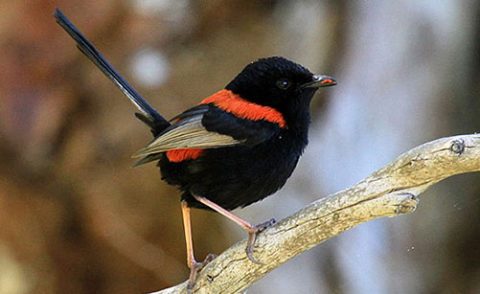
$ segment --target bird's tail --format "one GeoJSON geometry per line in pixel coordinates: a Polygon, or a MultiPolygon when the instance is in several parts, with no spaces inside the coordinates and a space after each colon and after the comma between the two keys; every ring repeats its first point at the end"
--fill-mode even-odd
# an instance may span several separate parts
{"type": "Polygon", "coordinates": [[[141,113],[135,113],[136,117],[146,124],[151,128],[153,134],[156,135],[171,124],[155,110],[130,84],[123,78],[117,72],[87,38],[85,38],[82,34],[68,18],[57,8],[54,15],[57,22],[75,41],[79,50],[93,62],[130,100],[138,109],[141,113]]]}

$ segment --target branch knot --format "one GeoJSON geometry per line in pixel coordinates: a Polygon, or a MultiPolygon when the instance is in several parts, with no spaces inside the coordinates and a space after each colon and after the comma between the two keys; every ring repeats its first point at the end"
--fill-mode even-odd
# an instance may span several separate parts
{"type": "Polygon", "coordinates": [[[402,192],[401,194],[397,194],[397,196],[400,196],[404,198],[397,204],[397,205],[395,213],[398,214],[404,214],[411,213],[415,211],[418,203],[418,197],[412,193],[406,192],[402,192]]]}
{"type": "Polygon", "coordinates": [[[450,150],[455,153],[459,155],[460,155],[464,152],[465,148],[465,143],[463,139],[455,139],[457,140],[453,140],[451,144],[450,150]]]}

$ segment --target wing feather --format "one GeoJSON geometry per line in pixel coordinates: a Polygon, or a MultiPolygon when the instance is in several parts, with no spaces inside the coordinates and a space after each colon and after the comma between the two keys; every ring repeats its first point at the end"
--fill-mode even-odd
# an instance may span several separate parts
{"type": "Polygon", "coordinates": [[[147,146],[135,153],[132,157],[136,158],[145,157],[150,155],[164,152],[169,150],[189,148],[198,148],[202,149],[215,148],[230,146],[242,143],[242,140],[237,140],[230,136],[206,130],[202,123],[203,114],[209,109],[205,109],[195,109],[181,115],[173,119],[174,123],[147,146]]]}
{"type": "Polygon", "coordinates": [[[141,158],[138,163],[141,164],[158,159],[159,154],[170,150],[185,149],[209,149],[225,147],[240,144],[247,146],[253,146],[265,141],[279,133],[282,130],[278,124],[267,121],[252,121],[240,118],[213,105],[199,105],[182,113],[170,120],[171,125],[156,137],[149,145],[135,153],[132,157],[137,158],[141,158]]]}

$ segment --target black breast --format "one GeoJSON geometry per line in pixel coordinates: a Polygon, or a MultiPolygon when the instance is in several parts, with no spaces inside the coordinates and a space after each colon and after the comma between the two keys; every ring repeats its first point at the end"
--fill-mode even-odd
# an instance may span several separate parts
{"type": "Polygon", "coordinates": [[[190,195],[194,194],[205,197],[228,210],[246,206],[267,197],[281,188],[292,173],[307,142],[300,142],[289,136],[288,130],[279,135],[265,142],[252,147],[244,146],[237,146],[205,150],[201,157],[197,159],[179,163],[171,163],[164,159],[159,162],[163,178],[170,184],[177,185],[183,191],[182,198],[186,200],[190,206],[200,208],[207,208],[198,202],[190,195]]]}

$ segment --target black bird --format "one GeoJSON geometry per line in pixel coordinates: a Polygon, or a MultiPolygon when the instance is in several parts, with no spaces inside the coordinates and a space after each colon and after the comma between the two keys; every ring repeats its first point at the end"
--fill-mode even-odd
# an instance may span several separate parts
{"type": "Polygon", "coordinates": [[[196,274],[203,264],[195,260],[191,232],[190,207],[214,210],[240,225],[248,234],[247,255],[254,263],[253,250],[256,234],[272,223],[271,221],[255,226],[233,214],[229,211],[252,204],[272,194],[282,187],[293,172],[302,153],[308,142],[308,131],[310,120],[309,106],[312,98],[318,88],[335,85],[335,80],[327,76],[314,74],[304,67],[282,57],[263,58],[249,64],[223,89],[204,99],[199,104],[187,110],[168,121],[147,103],[113,68],[91,44],[60,11],[56,9],[55,16],[57,21],[75,40],[79,49],[103,71],[141,111],[135,115],[150,127],[155,139],[133,156],[138,158],[137,165],[157,160],[164,181],[181,189],[181,203],[187,247],[187,260],[190,271],[189,287],[193,286],[196,274]]]}

